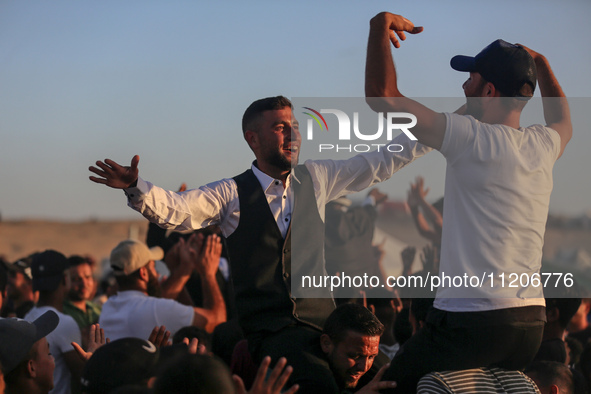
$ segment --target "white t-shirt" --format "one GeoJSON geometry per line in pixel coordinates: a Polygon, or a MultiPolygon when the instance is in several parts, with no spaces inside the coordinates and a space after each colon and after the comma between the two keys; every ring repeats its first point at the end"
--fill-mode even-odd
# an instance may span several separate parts
{"type": "Polygon", "coordinates": [[[543,241],[551,191],[553,186],[552,169],[560,150],[560,137],[556,131],[541,125],[515,129],[507,126],[482,123],[470,116],[446,114],[447,126],[441,150],[447,161],[442,245],[439,278],[462,278],[451,285],[438,289],[434,307],[448,311],[482,311],[533,305],[544,305],[543,288],[529,285],[533,274],[540,273],[543,241]],[[520,278],[517,288],[508,286],[515,277],[520,278]]]}
{"type": "Polygon", "coordinates": [[[113,341],[124,337],[134,337],[147,340],[154,327],[164,325],[173,336],[180,328],[192,325],[194,314],[194,308],[180,303],[174,300],[148,296],[141,291],[119,291],[115,296],[110,297],[103,306],[99,321],[100,326],[104,329],[106,337],[113,341]]]}
{"type": "Polygon", "coordinates": [[[70,316],[62,313],[52,307],[46,306],[42,307],[34,307],[25,315],[24,320],[31,322],[35,320],[46,312],[50,310],[54,311],[59,317],[59,323],[54,331],[48,334],[46,338],[49,344],[50,351],[55,359],[55,368],[53,376],[54,380],[54,389],[49,392],[53,394],[61,393],[68,394],[71,392],[71,373],[62,355],[71,351],[75,351],[70,342],[75,342],[81,345],[81,334],[78,326],[74,319],[70,316]]]}

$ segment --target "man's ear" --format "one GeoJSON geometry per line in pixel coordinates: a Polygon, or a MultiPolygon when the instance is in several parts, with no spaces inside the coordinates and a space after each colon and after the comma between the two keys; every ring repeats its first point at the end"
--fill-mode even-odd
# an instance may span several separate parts
{"type": "Polygon", "coordinates": [[[256,146],[257,148],[259,144],[258,132],[257,134],[256,132],[251,130],[248,130],[244,133],[244,137],[246,141],[250,147],[254,152],[256,146]]]}
{"type": "Polygon", "coordinates": [[[550,391],[548,391],[552,394],[559,394],[560,392],[560,390],[558,386],[556,385],[551,385],[550,387],[550,391]]]}
{"type": "Polygon", "coordinates": [[[139,273],[140,277],[143,281],[148,282],[149,280],[148,264],[139,269],[139,273]]]}
{"type": "Polygon", "coordinates": [[[330,337],[326,334],[322,334],[320,338],[320,343],[322,350],[325,354],[327,354],[331,353],[334,347],[333,343],[330,337]]]}
{"type": "Polygon", "coordinates": [[[36,377],[36,365],[34,360],[31,359],[27,361],[27,366],[26,370],[27,376],[33,379],[36,377]]]}

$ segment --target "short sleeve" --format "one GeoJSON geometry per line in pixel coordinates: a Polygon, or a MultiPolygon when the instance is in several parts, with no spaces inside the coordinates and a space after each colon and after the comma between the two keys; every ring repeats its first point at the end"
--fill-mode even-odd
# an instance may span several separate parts
{"type": "Polygon", "coordinates": [[[172,335],[181,328],[192,325],[195,311],[193,307],[182,304],[174,300],[164,299],[156,299],[158,302],[155,312],[157,322],[161,325],[165,325],[168,331],[170,331],[172,335]]]}
{"type": "Polygon", "coordinates": [[[476,126],[477,121],[471,116],[460,115],[453,113],[443,113],[446,117],[446,130],[440,151],[448,161],[452,161],[468,147],[472,145],[474,138],[477,125],[476,126]]]}

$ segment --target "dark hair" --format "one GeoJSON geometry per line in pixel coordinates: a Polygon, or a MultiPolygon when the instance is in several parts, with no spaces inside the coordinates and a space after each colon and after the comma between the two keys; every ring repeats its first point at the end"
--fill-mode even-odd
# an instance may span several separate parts
{"type": "Polygon", "coordinates": [[[525,373],[539,382],[542,387],[550,387],[551,385],[555,385],[559,387],[561,393],[571,394],[574,393],[574,388],[573,375],[570,369],[565,365],[561,363],[553,361],[539,361],[531,364],[525,369],[525,373]]]}
{"type": "Polygon", "coordinates": [[[426,321],[427,314],[432,307],[434,302],[434,298],[413,298],[411,304],[410,309],[410,313],[412,313],[415,318],[417,322],[426,321]]]}
{"type": "Polygon", "coordinates": [[[373,313],[363,306],[358,304],[347,303],[339,306],[329,315],[324,325],[323,333],[329,336],[334,343],[338,343],[344,339],[346,332],[350,330],[368,336],[381,336],[384,329],[383,325],[373,313]]]}
{"type": "Polygon", "coordinates": [[[137,280],[141,279],[140,269],[137,269],[137,270],[133,272],[128,275],[116,275],[114,276],[120,289],[126,289],[135,285],[137,281],[137,280]]]}
{"type": "Polygon", "coordinates": [[[277,96],[275,97],[270,97],[257,100],[251,104],[246,110],[243,116],[242,121],[242,129],[244,133],[254,127],[253,123],[257,120],[263,112],[271,110],[277,110],[281,109],[285,107],[292,107],[292,104],[290,100],[283,96],[277,96]]]}
{"type": "Polygon", "coordinates": [[[173,344],[182,343],[185,337],[190,340],[194,338],[197,338],[199,342],[199,345],[204,345],[208,351],[211,349],[212,334],[209,333],[203,329],[195,326],[185,326],[178,330],[174,335],[172,339],[173,344]]]}
{"type": "Polygon", "coordinates": [[[154,389],[154,393],[176,393],[180,394],[187,393],[217,394],[222,393],[230,393],[234,392],[233,384],[229,368],[218,358],[213,356],[186,354],[171,362],[164,370],[161,375],[157,378],[154,389]]]}
{"type": "Polygon", "coordinates": [[[576,313],[581,303],[581,298],[546,298],[546,310],[548,311],[553,308],[557,308],[559,313],[559,323],[562,328],[565,329],[572,318],[576,313]]]}
{"type": "Polygon", "coordinates": [[[77,255],[73,255],[68,258],[68,261],[69,267],[75,267],[83,264],[87,264],[92,267],[92,265],[90,261],[89,262],[87,258],[77,255]]]}

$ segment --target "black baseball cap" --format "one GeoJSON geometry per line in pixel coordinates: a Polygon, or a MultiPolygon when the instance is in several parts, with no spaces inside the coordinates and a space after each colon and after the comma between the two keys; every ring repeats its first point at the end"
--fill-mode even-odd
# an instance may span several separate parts
{"type": "Polygon", "coordinates": [[[59,322],[59,316],[53,311],[49,310],[32,322],[27,321],[15,318],[0,319],[0,361],[5,375],[15,369],[25,358],[34,344],[41,339],[53,331],[57,326],[59,322]]]}
{"type": "Polygon", "coordinates": [[[52,291],[56,289],[61,281],[65,272],[69,267],[69,263],[66,257],[61,253],[54,250],[47,250],[34,256],[31,265],[31,270],[33,278],[32,283],[34,291],[52,291]]]}
{"type": "Polygon", "coordinates": [[[490,82],[502,93],[508,97],[528,99],[532,96],[525,96],[520,93],[521,88],[526,84],[530,85],[532,89],[532,94],[535,89],[537,76],[535,63],[532,57],[523,47],[509,43],[503,40],[499,39],[489,45],[474,57],[459,55],[453,57],[450,63],[452,68],[458,71],[471,72],[478,72],[486,81],[490,82]]]}

